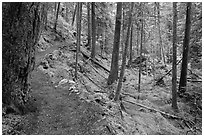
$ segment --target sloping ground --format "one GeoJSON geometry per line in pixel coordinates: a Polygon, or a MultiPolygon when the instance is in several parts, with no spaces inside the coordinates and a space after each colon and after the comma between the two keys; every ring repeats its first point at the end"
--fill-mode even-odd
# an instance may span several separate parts
{"type": "Polygon", "coordinates": [[[67,83],[66,88],[55,88],[50,81],[48,76],[47,76],[39,70],[32,73],[32,87],[33,91],[32,96],[36,98],[36,101],[38,105],[38,111],[35,113],[31,113],[24,118],[25,119],[22,124],[23,134],[40,135],[59,135],[90,134],[110,134],[105,124],[102,120],[101,122],[103,111],[99,109],[96,105],[84,101],[80,99],[76,93],[69,89],[72,85],[67,83]]]}
{"type": "MultiPolygon", "coordinates": [[[[106,123],[105,126],[111,134],[182,134],[201,134],[201,124],[202,114],[193,115],[192,112],[197,113],[191,108],[194,108],[180,99],[179,100],[178,104],[180,111],[176,114],[171,107],[171,93],[170,80],[167,76],[165,83],[170,84],[163,87],[155,86],[155,84],[152,77],[143,75],[142,78],[141,93],[138,93],[137,88],[138,74],[136,69],[126,69],[125,76],[127,80],[123,83],[122,98],[122,104],[126,108],[121,110],[121,104],[111,100],[117,84],[115,83],[109,87],[106,83],[109,72],[97,64],[100,64],[107,69],[110,68],[110,58],[108,61],[97,56],[95,63],[86,56],[91,54],[82,45],[81,50],[83,53],[79,53],[78,76],[78,80],[75,82],[71,82],[74,86],[77,95],[84,103],[86,102],[97,105],[103,112],[101,120],[106,123]],[[160,113],[161,111],[165,113],[160,113]]],[[[63,44],[51,54],[51,56],[45,56],[44,61],[44,65],[39,65],[38,70],[49,75],[51,83],[58,90],[62,88],[67,90],[67,84],[71,79],[72,81],[74,76],[75,56],[75,51],[74,53],[75,46],[73,42],[61,40],[63,44]]],[[[64,32],[63,26],[62,24],[59,30],[62,36],[66,36],[64,32]]]]}
{"type": "MultiPolygon", "coordinates": [[[[142,89],[141,93],[137,93],[137,73],[132,69],[127,69],[125,74],[126,80],[123,84],[122,100],[125,110],[121,110],[120,104],[115,102],[111,100],[111,96],[115,90],[116,86],[116,83],[111,86],[106,86],[107,76],[108,78],[108,72],[85,56],[84,53],[79,55],[79,63],[78,78],[77,82],[73,82],[74,73],[75,59],[74,44],[65,45],[56,50],[45,56],[42,60],[43,64],[38,66],[37,70],[42,72],[48,76],[49,76],[50,86],[54,87],[56,90],[50,89],[53,91],[52,96],[56,97],[56,91],[58,95],[63,91],[68,94],[66,98],[69,98],[72,94],[76,94],[77,97],[85,103],[89,103],[97,105],[103,116],[98,120],[106,123],[101,127],[107,127],[107,130],[112,134],[174,134],[185,134],[189,129],[185,125],[185,121],[182,125],[180,118],[179,120],[167,117],[159,112],[153,111],[137,105],[137,103],[158,110],[160,110],[174,116],[179,116],[183,117],[187,116],[191,122],[193,118],[189,113],[186,113],[186,108],[185,103],[179,102],[180,113],[175,113],[171,108],[170,100],[171,94],[170,89],[163,87],[154,86],[151,77],[147,76],[142,76],[142,89]],[[69,94],[69,90],[73,88],[75,93],[69,94]],[[70,83],[74,85],[70,85],[70,83]]],[[[108,68],[107,60],[98,59],[98,62],[96,59],[95,61],[108,68]]],[[[66,104],[61,101],[62,97],[60,100],[55,100],[62,106],[67,107],[66,104]]],[[[81,47],[81,50],[87,54],[90,54],[85,48],[81,47]]],[[[73,107],[75,102],[76,101],[71,100],[73,103],[69,107],[73,107]]],[[[41,134],[53,134],[46,132],[41,132],[41,134]]],[[[80,134],[82,133],[75,132],[72,134],[80,134]]],[[[59,131],[53,133],[60,134],[59,131]]],[[[66,134],[69,134],[69,132],[62,132],[66,134]]],[[[44,90],[45,98],[47,95],[44,90]]],[[[52,113],[50,112],[46,112],[43,114],[52,113]]],[[[77,131],[79,130],[75,127],[73,127],[77,131]]],[[[37,135],[41,131],[37,131],[37,135]]],[[[51,127],[48,125],[44,127],[51,127]]],[[[52,109],[49,111],[53,111],[53,107],[52,109]]],[[[48,96],[49,99],[52,98],[48,96]]]]}
{"type": "Polygon", "coordinates": [[[32,95],[35,99],[37,110],[36,112],[30,113],[22,119],[19,126],[22,134],[65,134],[122,134],[129,135],[133,134],[146,135],[193,134],[201,134],[202,132],[201,126],[202,114],[195,115],[191,112],[197,113],[186,103],[180,98],[178,104],[180,111],[176,114],[171,108],[171,97],[170,80],[166,79],[167,86],[161,87],[155,85],[152,77],[142,75],[141,93],[137,92],[138,70],[136,69],[126,69],[125,76],[127,81],[123,82],[122,96],[121,94],[122,101],[116,102],[112,100],[116,87],[116,83],[110,86],[107,86],[108,71],[103,68],[110,69],[110,59],[102,59],[97,56],[96,60],[92,61],[89,57],[90,53],[85,47],[81,46],[82,53],[79,54],[78,71],[78,79],[74,80],[75,54],[75,47],[74,40],[67,36],[67,27],[61,17],[59,30],[60,35],[54,33],[49,30],[44,33],[40,40],[39,48],[44,47],[44,51],[39,51],[36,55],[36,70],[32,73],[31,84],[33,91],[32,95]]]}

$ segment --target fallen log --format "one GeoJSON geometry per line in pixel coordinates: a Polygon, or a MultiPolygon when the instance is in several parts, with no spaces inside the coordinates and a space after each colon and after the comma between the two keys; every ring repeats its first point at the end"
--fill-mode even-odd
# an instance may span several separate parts
{"type": "MultiPolygon", "coordinates": [[[[170,114],[156,109],[152,108],[149,107],[142,104],[130,101],[126,100],[124,100],[124,101],[134,105],[138,105],[139,106],[147,109],[155,112],[159,112],[161,114],[171,118],[181,120],[185,122],[186,123],[192,123],[190,124],[194,125],[196,124],[192,121],[181,117],[170,114]]],[[[188,127],[189,129],[191,128],[189,127],[188,127]]]]}
{"type": "MultiPolygon", "coordinates": [[[[107,80],[107,78],[100,74],[100,72],[94,67],[89,63],[88,63],[100,76],[107,80]]],[[[87,62],[88,62],[88,61],[87,60],[87,62]]]]}
{"type": "Polygon", "coordinates": [[[93,81],[87,74],[83,73],[83,75],[87,77],[91,82],[99,88],[103,90],[105,89],[103,88],[93,81]]]}
{"type": "Polygon", "coordinates": [[[109,70],[102,65],[95,59],[93,59],[91,58],[90,57],[88,53],[86,52],[88,51],[84,51],[86,50],[82,47],[81,46],[80,50],[84,57],[88,58],[89,60],[89,57],[92,62],[93,62],[102,68],[109,73],[110,73],[110,70],[109,70]]]}
{"type": "Polygon", "coordinates": [[[187,79],[188,82],[201,82],[202,84],[202,80],[191,80],[187,79]]]}
{"type": "Polygon", "coordinates": [[[149,107],[142,104],[130,101],[126,100],[122,100],[124,101],[134,105],[138,105],[139,106],[147,109],[155,112],[159,112],[159,113],[172,118],[176,119],[185,120],[184,118],[173,115],[170,114],[156,109],[152,108],[149,107]]]}

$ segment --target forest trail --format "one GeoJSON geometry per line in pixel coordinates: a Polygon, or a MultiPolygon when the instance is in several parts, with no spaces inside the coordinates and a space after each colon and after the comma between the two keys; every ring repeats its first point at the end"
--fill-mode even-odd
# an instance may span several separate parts
{"type": "MultiPolygon", "coordinates": [[[[48,30],[39,41],[43,43],[40,47],[48,45],[45,49],[46,50],[36,53],[36,63],[44,62],[44,64],[39,64],[32,73],[31,79],[32,95],[36,100],[37,112],[26,115],[23,125],[24,134],[46,135],[67,134],[71,135],[76,134],[125,134],[153,135],[154,134],[185,134],[189,129],[185,127],[185,123],[181,123],[179,120],[167,118],[162,114],[137,105],[135,104],[141,104],[150,108],[158,110],[172,115],[185,117],[187,114],[191,121],[194,117],[190,116],[190,107],[181,101],[178,104],[181,110],[179,113],[175,113],[171,108],[171,85],[170,80],[166,79],[166,87],[155,86],[153,78],[147,75],[142,75],[141,94],[137,90],[137,86],[138,76],[136,68],[127,68],[124,76],[126,79],[123,83],[122,94],[122,102],[125,108],[125,111],[120,109],[117,102],[113,101],[110,96],[115,92],[117,82],[108,87],[106,83],[108,75],[107,71],[88,59],[86,55],[80,53],[78,62],[79,68],[78,73],[79,79],[74,82],[75,51],[73,51],[75,46],[74,41],[56,40],[56,35],[48,30]],[[65,80],[66,82],[60,85],[60,83],[65,80]],[[45,37],[48,41],[44,41],[45,37]],[[74,90],[70,89],[74,87],[74,90]]],[[[109,68],[110,60],[97,59],[104,68],[109,68]]],[[[81,51],[89,55],[89,51],[83,46],[81,46],[81,51]]]]}
{"type": "MultiPolygon", "coordinates": [[[[2,105],[2,133],[5,135],[190,135],[202,135],[202,62],[201,58],[202,36],[202,26],[202,3],[193,3],[194,14],[192,20],[193,24],[188,23],[188,13],[191,3],[178,3],[178,9],[179,13],[177,19],[172,11],[176,11],[175,7],[172,8],[172,3],[103,3],[99,2],[85,3],[69,3],[60,2],[56,3],[15,3],[11,4],[7,3],[3,3],[3,21],[4,29],[2,36],[6,38],[3,42],[3,75],[3,86],[2,95],[4,95],[2,105]],[[187,74],[187,84],[185,93],[179,94],[175,102],[172,88],[176,87],[176,80],[172,82],[173,76],[176,72],[171,63],[177,63],[175,58],[178,54],[178,59],[182,57],[182,64],[188,65],[188,63],[183,63],[190,56],[190,64],[187,74]],[[114,71],[124,72],[124,76],[109,85],[107,82],[110,74],[114,71]],[[188,42],[190,41],[192,52],[188,55],[181,56],[182,53],[189,53],[182,51],[182,41],[184,49],[188,42]],[[120,64],[114,69],[109,70],[113,64],[112,60],[116,52],[120,56],[114,59],[120,64]],[[178,45],[178,51],[176,55],[171,45],[178,45]],[[119,100],[114,99],[120,86],[119,100]],[[192,29],[192,35],[183,32],[188,30],[185,28],[192,29]],[[172,105],[176,102],[178,106],[178,110],[174,110],[172,105]],[[15,7],[18,14],[14,14],[13,7],[15,7]],[[179,38],[176,44],[173,39],[177,37],[179,38]],[[119,48],[119,53],[113,48],[114,47],[119,48]],[[175,19],[179,24],[176,31],[176,23],[175,19]],[[128,5],[135,7],[132,11],[128,5]],[[178,36],[172,33],[178,31],[178,36]],[[126,62],[124,60],[127,56],[124,54],[128,54],[126,62]],[[129,22],[127,17],[129,11],[129,22]],[[95,56],[90,57],[95,52],[95,56]],[[186,17],[184,14],[186,9],[186,17]],[[125,29],[128,30],[126,34],[125,29]]],[[[183,80],[180,75],[187,66],[181,67],[177,64],[177,80],[183,80]]]]}
{"type": "MultiPolygon", "coordinates": [[[[68,90],[69,86],[66,89],[54,87],[49,78],[46,74],[42,73],[41,70],[37,69],[32,72],[31,89],[32,87],[32,95],[36,100],[37,112],[28,114],[25,118],[24,124],[22,122],[24,132],[25,134],[40,135],[48,135],[46,134],[53,135],[65,135],[70,134],[68,135],[81,134],[110,134],[105,126],[99,121],[98,121],[101,116],[102,112],[98,107],[91,103],[89,103],[79,99],[78,95],[76,93],[72,93],[68,90]]],[[[53,51],[57,49],[52,47],[41,54],[40,53],[40,57],[53,51]]],[[[37,56],[38,60],[40,58],[37,56]]]]}

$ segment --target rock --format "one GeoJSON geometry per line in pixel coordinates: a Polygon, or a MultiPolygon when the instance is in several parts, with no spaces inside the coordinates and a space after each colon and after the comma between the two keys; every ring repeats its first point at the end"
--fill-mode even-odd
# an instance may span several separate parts
{"type": "Polygon", "coordinates": [[[63,79],[59,82],[58,86],[62,85],[68,82],[68,80],[67,79],[63,79]]]}
{"type": "Polygon", "coordinates": [[[70,84],[74,84],[76,83],[72,80],[69,80],[68,83],[70,84]]]}

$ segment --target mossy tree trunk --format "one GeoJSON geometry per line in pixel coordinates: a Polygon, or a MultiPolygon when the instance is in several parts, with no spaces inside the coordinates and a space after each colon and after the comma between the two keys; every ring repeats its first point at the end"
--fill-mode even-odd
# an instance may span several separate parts
{"type": "Polygon", "coordinates": [[[20,112],[24,112],[26,109],[26,103],[29,99],[30,86],[29,85],[28,78],[30,74],[34,67],[35,57],[35,46],[39,39],[41,27],[41,25],[43,6],[41,3],[37,3],[33,2],[28,3],[2,3],[2,62],[2,100],[4,104],[8,105],[13,104],[20,112]]]}

